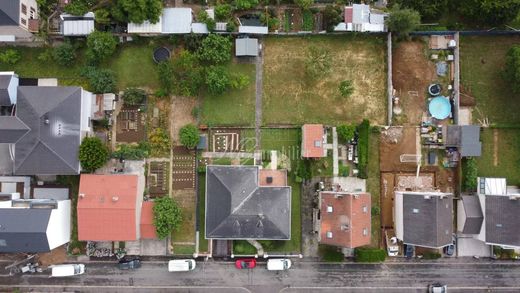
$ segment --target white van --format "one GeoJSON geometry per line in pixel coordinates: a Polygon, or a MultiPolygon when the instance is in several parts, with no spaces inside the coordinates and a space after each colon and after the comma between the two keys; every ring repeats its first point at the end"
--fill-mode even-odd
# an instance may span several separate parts
{"type": "Polygon", "coordinates": [[[267,264],[267,268],[268,270],[277,271],[286,270],[290,268],[292,264],[290,259],[268,259],[267,264]]]}
{"type": "Polygon", "coordinates": [[[83,264],[64,264],[60,265],[55,265],[51,266],[52,271],[51,276],[52,277],[61,277],[79,275],[83,274],[85,271],[85,265],[83,264]]]}
{"type": "Polygon", "coordinates": [[[195,260],[191,259],[181,259],[177,260],[170,260],[168,263],[168,271],[170,272],[174,272],[191,271],[195,269],[196,265],[196,264],[195,260]]]}

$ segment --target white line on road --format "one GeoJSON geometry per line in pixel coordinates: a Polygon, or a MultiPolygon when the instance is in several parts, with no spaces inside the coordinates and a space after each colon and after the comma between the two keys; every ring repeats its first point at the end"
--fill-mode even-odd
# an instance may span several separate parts
{"type": "Polygon", "coordinates": [[[134,285],[132,286],[116,285],[56,285],[2,285],[0,284],[0,288],[11,288],[15,287],[20,288],[78,288],[99,289],[103,288],[108,289],[129,289],[133,290],[138,289],[223,289],[242,290],[249,293],[253,293],[249,289],[242,287],[215,286],[178,286],[156,285],[134,285]]]}

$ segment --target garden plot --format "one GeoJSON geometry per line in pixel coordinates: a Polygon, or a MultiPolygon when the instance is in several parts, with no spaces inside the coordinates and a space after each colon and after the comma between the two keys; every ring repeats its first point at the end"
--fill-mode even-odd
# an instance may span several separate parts
{"type": "Polygon", "coordinates": [[[230,130],[216,130],[212,131],[211,140],[211,147],[214,152],[235,152],[239,151],[239,141],[240,137],[238,132],[234,132],[230,130]]]}
{"type": "Polygon", "coordinates": [[[169,193],[169,171],[170,167],[169,162],[165,161],[151,161],[148,167],[147,182],[149,194],[151,198],[161,197],[169,193]]]}
{"type": "Polygon", "coordinates": [[[172,186],[173,190],[195,189],[195,163],[196,157],[189,151],[183,147],[173,147],[172,166],[172,186]]]}
{"type": "Polygon", "coordinates": [[[123,106],[117,117],[116,134],[116,141],[119,142],[129,143],[142,141],[146,139],[146,115],[140,111],[138,106],[123,106]]]}

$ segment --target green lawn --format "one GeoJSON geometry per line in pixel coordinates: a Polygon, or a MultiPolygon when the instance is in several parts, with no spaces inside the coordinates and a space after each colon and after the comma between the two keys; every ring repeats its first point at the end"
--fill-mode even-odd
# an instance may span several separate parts
{"type": "Polygon", "coordinates": [[[233,243],[233,253],[239,255],[253,255],[257,253],[257,252],[256,248],[244,240],[234,240],[233,243]]]}
{"type": "Polygon", "coordinates": [[[484,129],[481,138],[483,151],[481,157],[477,158],[478,176],[485,177],[502,177],[507,178],[508,185],[520,185],[520,129],[497,129],[498,133],[498,147],[497,152],[498,158],[498,162],[497,166],[494,166],[494,146],[493,129],[484,129]]]}
{"type": "Polygon", "coordinates": [[[312,177],[318,177],[322,176],[327,177],[332,177],[333,175],[333,157],[330,153],[327,157],[318,159],[319,160],[312,160],[310,163],[312,177]]]}
{"type": "MultiPolygon", "coordinates": [[[[380,134],[371,133],[369,137],[370,138],[369,143],[368,164],[367,169],[368,177],[366,181],[367,183],[367,190],[371,195],[371,201],[372,207],[380,207],[380,176],[379,153],[379,148],[380,134]]],[[[372,231],[371,240],[371,246],[375,247],[379,247],[381,240],[381,220],[380,215],[372,215],[372,223],[371,227],[372,231]]]]}
{"type": "Polygon", "coordinates": [[[208,241],[205,237],[205,186],[206,180],[205,182],[206,177],[204,173],[199,173],[198,178],[199,182],[198,203],[198,209],[199,215],[198,213],[199,227],[199,252],[208,252],[208,241]]]}
{"type": "Polygon", "coordinates": [[[328,124],[349,123],[357,123],[368,116],[375,124],[384,124],[386,115],[386,38],[381,36],[367,35],[352,35],[289,37],[267,37],[264,41],[263,105],[263,125],[281,124],[324,123],[328,124]],[[308,77],[305,72],[305,64],[307,52],[313,46],[329,49],[332,56],[332,74],[317,80],[308,77]],[[353,94],[347,98],[340,96],[339,85],[342,80],[352,80],[355,89],[353,94]]]}
{"type": "Polygon", "coordinates": [[[157,66],[154,62],[152,56],[155,48],[154,45],[144,44],[130,44],[132,43],[121,46],[106,66],[115,72],[117,77],[117,84],[119,89],[123,90],[128,87],[137,87],[148,88],[152,91],[159,89],[159,82],[156,68],[157,66]]]}
{"type": "Polygon", "coordinates": [[[176,255],[192,255],[194,252],[195,254],[195,246],[191,245],[174,245],[173,248],[173,254],[176,255]]]}
{"type": "Polygon", "coordinates": [[[243,74],[249,77],[249,85],[243,89],[231,89],[220,95],[213,95],[206,93],[203,100],[201,112],[202,116],[202,123],[212,126],[223,126],[227,125],[240,126],[250,126],[254,125],[255,117],[255,64],[239,64],[233,63],[228,65],[231,74],[243,74]]]}
{"type": "Polygon", "coordinates": [[[513,94],[507,82],[503,80],[502,75],[503,69],[505,62],[505,56],[509,48],[514,44],[520,44],[520,36],[502,36],[498,37],[478,36],[465,36],[461,38],[461,83],[464,88],[468,89],[475,98],[477,103],[477,111],[473,111],[473,121],[476,122],[483,116],[487,117],[490,123],[505,124],[513,124],[520,125],[520,104],[517,99],[518,95],[513,94]]]}
{"type": "Polygon", "coordinates": [[[73,250],[79,250],[81,255],[85,253],[86,246],[86,242],[80,241],[78,239],[77,211],[77,206],[79,187],[80,176],[63,176],[59,175],[57,179],[58,184],[65,186],[69,188],[69,194],[71,197],[71,203],[72,207],[71,212],[72,225],[71,238],[70,244],[68,248],[69,249],[68,253],[72,254],[73,250]]]}

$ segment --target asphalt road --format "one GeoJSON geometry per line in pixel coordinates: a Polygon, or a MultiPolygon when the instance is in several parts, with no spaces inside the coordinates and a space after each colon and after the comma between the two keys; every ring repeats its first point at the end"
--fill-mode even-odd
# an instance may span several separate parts
{"type": "Polygon", "coordinates": [[[348,264],[328,264],[296,260],[290,270],[282,272],[267,271],[263,262],[259,262],[257,268],[250,270],[237,270],[232,262],[199,262],[195,271],[183,273],[168,273],[166,262],[144,262],[140,269],[133,271],[121,271],[112,263],[91,262],[87,264],[87,272],[81,276],[58,278],[49,278],[49,270],[39,274],[11,276],[3,269],[6,263],[0,263],[0,291],[10,291],[14,289],[58,292],[62,291],[113,292],[207,292],[215,293],[226,292],[348,292],[426,292],[427,285],[434,282],[447,283],[450,292],[520,292],[520,263],[506,262],[491,263],[487,262],[423,263],[348,264]]]}

